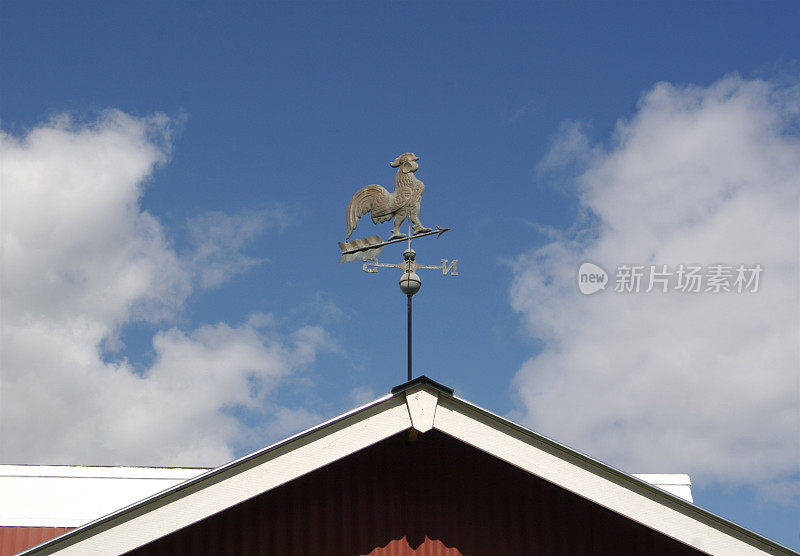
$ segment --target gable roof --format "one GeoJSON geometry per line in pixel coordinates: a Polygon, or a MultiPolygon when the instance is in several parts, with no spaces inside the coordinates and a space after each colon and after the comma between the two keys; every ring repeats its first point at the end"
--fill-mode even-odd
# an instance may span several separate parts
{"type": "Polygon", "coordinates": [[[307,474],[399,433],[410,430],[411,435],[423,434],[434,429],[682,543],[710,554],[798,554],[791,550],[634,477],[608,466],[453,395],[453,391],[425,377],[420,377],[396,388],[388,395],[306,431],[201,475],[35,547],[23,554],[93,554],[122,553],[135,549],[307,474]]]}

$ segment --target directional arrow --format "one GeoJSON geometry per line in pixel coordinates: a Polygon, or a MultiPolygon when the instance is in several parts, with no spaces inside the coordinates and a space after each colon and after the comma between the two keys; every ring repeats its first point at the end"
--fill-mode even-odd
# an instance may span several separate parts
{"type": "MultiPolygon", "coordinates": [[[[363,257],[353,254],[369,251],[371,255],[378,253],[384,246],[409,240],[408,236],[388,241],[376,243],[369,243],[364,246],[364,240],[357,240],[345,243],[339,242],[338,244],[342,251],[342,258],[340,262],[347,262],[358,259],[363,257]]],[[[436,226],[436,230],[415,234],[410,238],[414,239],[432,235],[436,235],[437,238],[450,229],[436,226]]],[[[368,240],[378,237],[372,235],[368,240]]]]}

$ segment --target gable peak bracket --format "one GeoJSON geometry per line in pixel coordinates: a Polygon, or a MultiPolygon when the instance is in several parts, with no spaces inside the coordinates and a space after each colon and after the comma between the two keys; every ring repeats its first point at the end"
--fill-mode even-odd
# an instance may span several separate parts
{"type": "Polygon", "coordinates": [[[416,439],[416,434],[427,432],[433,428],[435,414],[440,396],[453,396],[453,390],[425,376],[422,375],[410,381],[395,387],[391,391],[394,396],[404,395],[412,426],[412,436],[416,439]]]}
{"type": "Polygon", "coordinates": [[[434,425],[435,414],[438,403],[438,392],[427,389],[422,386],[416,388],[405,390],[404,393],[413,431],[424,433],[432,429],[434,425]]]}

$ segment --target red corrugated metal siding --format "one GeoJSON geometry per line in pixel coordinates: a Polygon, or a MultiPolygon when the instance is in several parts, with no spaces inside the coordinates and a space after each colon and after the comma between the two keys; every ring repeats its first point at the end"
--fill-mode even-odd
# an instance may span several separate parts
{"type": "Polygon", "coordinates": [[[28,527],[0,526],[0,556],[10,556],[71,530],[73,528],[67,527],[28,527]]]}
{"type": "Polygon", "coordinates": [[[693,555],[699,552],[434,430],[430,431],[409,444],[401,434],[158,540],[130,553],[139,556],[174,554],[213,555],[331,555],[419,556],[544,555],[693,555]]]}

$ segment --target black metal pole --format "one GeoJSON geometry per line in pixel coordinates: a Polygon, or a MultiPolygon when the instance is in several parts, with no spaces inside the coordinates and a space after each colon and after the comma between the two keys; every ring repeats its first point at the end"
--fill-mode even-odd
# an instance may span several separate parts
{"type": "Polygon", "coordinates": [[[408,295],[408,362],[408,381],[412,381],[412,295],[408,295]]]}

